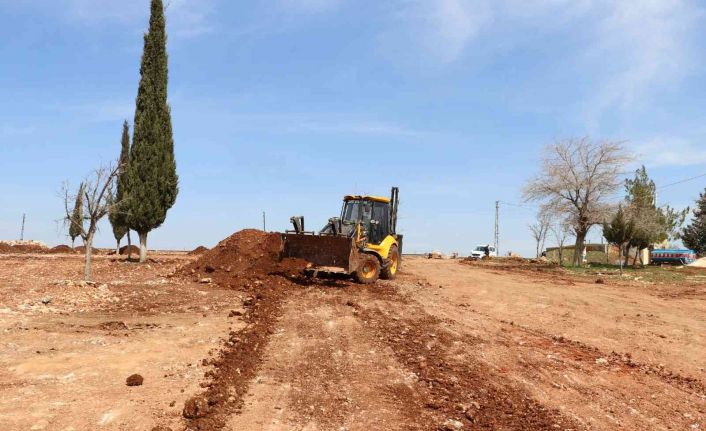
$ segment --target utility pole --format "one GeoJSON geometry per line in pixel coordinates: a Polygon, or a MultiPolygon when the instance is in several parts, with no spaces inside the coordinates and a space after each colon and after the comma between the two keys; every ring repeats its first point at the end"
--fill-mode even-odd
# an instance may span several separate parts
{"type": "Polygon", "coordinates": [[[22,241],[24,240],[24,236],[25,224],[26,215],[27,214],[23,213],[22,222],[21,233],[20,237],[20,241],[22,241]]]}
{"type": "Polygon", "coordinates": [[[263,231],[267,232],[266,231],[266,214],[264,210],[262,214],[263,218],[263,231]]]}
{"type": "Polygon", "coordinates": [[[495,248],[496,256],[500,256],[498,245],[499,245],[499,201],[495,201],[495,219],[494,240],[494,244],[495,248]]]}

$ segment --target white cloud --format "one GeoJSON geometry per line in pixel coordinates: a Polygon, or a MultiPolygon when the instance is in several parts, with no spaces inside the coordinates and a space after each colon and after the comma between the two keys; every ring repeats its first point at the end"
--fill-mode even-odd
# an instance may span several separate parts
{"type": "Polygon", "coordinates": [[[407,43],[411,40],[427,53],[435,57],[443,63],[450,63],[460,58],[467,46],[491,19],[492,15],[489,1],[485,0],[403,0],[395,14],[393,29],[383,38],[396,40],[396,43],[407,43]]]}
{"type": "Polygon", "coordinates": [[[706,145],[701,144],[697,144],[689,140],[680,138],[668,138],[658,137],[641,144],[635,145],[634,150],[648,167],[675,166],[683,166],[706,165],[706,145]]]}
{"type": "Polygon", "coordinates": [[[465,60],[473,59],[474,70],[516,50],[522,55],[538,50],[538,70],[549,70],[546,76],[531,76],[518,69],[519,78],[527,80],[527,89],[518,88],[519,105],[526,105],[536,112],[558,111],[576,121],[580,127],[600,135],[608,123],[624,132],[636,119],[654,112],[654,105],[661,95],[678,89],[688,77],[706,65],[700,46],[706,22],[706,3],[696,0],[389,0],[395,7],[392,18],[380,36],[381,51],[393,62],[402,61],[415,67],[420,65],[444,66],[465,60]],[[542,99],[542,88],[567,90],[564,95],[553,94],[549,102],[542,99]]]}
{"type": "Polygon", "coordinates": [[[696,60],[701,54],[695,49],[692,39],[703,13],[696,3],[689,0],[642,0],[634,1],[600,2],[601,17],[594,25],[595,38],[584,59],[589,71],[597,77],[598,92],[588,114],[597,118],[608,109],[617,108],[625,111],[637,108],[647,102],[656,89],[676,84],[694,69],[696,60]]]}

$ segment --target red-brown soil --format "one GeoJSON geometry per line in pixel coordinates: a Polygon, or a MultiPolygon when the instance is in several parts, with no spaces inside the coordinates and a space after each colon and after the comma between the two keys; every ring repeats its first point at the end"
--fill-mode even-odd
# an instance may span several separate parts
{"type": "Polygon", "coordinates": [[[48,249],[39,245],[33,244],[16,244],[12,245],[4,243],[0,243],[0,253],[16,254],[35,253],[44,253],[48,251],[48,249]]]}
{"type": "MultiPolygon", "coordinates": [[[[127,244],[119,249],[119,253],[121,256],[125,256],[129,254],[129,252],[134,256],[135,256],[139,255],[140,251],[139,247],[132,245],[128,246],[127,244]]],[[[110,253],[114,255],[114,252],[110,253]]]]}
{"type": "Polygon", "coordinates": [[[203,246],[199,246],[188,252],[188,255],[199,255],[209,250],[207,247],[203,246]]]}
{"type": "Polygon", "coordinates": [[[397,279],[363,287],[345,279],[311,280],[299,276],[305,261],[279,261],[280,235],[250,230],[237,233],[201,256],[157,255],[147,266],[128,262],[123,258],[98,256],[95,261],[96,285],[85,285],[72,280],[81,274],[81,256],[0,256],[9,265],[0,265],[0,323],[5,343],[0,345],[0,429],[67,429],[278,430],[637,430],[700,429],[706,417],[703,353],[706,346],[705,290],[691,285],[688,296],[679,285],[642,286],[588,281],[535,264],[502,269],[443,260],[408,259],[397,279]],[[137,372],[145,378],[142,386],[127,387],[125,377],[137,372]],[[80,406],[65,400],[84,399],[80,406]]]}
{"type": "Polygon", "coordinates": [[[70,246],[66,245],[58,245],[48,250],[48,253],[60,254],[61,253],[70,253],[68,254],[76,253],[70,246]]]}

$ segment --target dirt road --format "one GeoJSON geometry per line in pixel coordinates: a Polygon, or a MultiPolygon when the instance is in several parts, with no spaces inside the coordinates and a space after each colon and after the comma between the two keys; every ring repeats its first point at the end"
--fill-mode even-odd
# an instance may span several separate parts
{"type": "MultiPolygon", "coordinates": [[[[608,285],[495,271],[446,260],[406,259],[400,278],[367,287],[340,280],[320,280],[312,284],[284,270],[229,285],[230,268],[210,268],[214,283],[198,283],[170,274],[196,258],[165,255],[149,269],[107,258],[98,259],[96,273],[104,277],[94,286],[66,286],[81,271],[78,258],[0,256],[0,284],[0,330],[4,331],[0,347],[0,429],[82,430],[86,429],[149,430],[158,425],[172,429],[355,430],[392,430],[483,429],[512,430],[557,429],[632,430],[703,429],[706,425],[705,363],[706,294],[664,295],[666,288],[678,293],[679,286],[637,290],[632,286],[608,285]],[[135,371],[146,377],[142,387],[126,387],[124,379],[135,371]],[[46,295],[54,295],[49,305],[41,302],[46,295]]],[[[194,273],[192,279],[201,280],[205,274],[194,273]]]]}

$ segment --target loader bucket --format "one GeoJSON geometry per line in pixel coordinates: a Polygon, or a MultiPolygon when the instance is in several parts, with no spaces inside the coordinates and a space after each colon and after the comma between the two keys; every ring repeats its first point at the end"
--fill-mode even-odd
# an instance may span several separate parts
{"type": "Polygon", "coordinates": [[[312,235],[289,233],[282,234],[283,245],[282,258],[298,258],[303,259],[316,266],[323,267],[339,267],[350,273],[356,269],[358,264],[358,250],[354,243],[353,239],[341,236],[312,235]]]}

